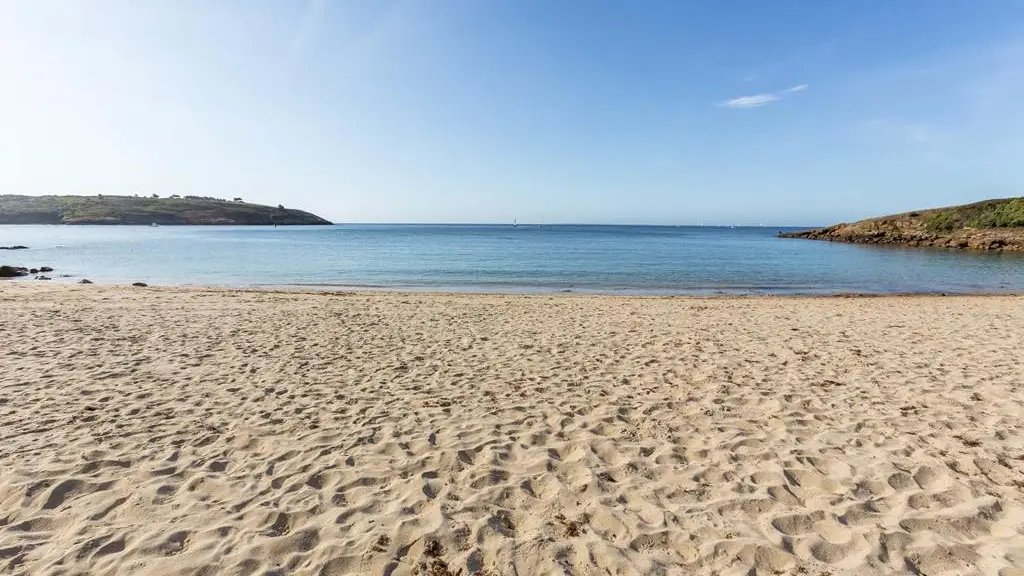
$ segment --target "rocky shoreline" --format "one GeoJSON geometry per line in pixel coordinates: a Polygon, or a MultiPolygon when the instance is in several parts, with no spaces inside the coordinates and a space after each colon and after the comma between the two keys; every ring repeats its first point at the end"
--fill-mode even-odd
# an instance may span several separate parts
{"type": "Polygon", "coordinates": [[[0,278],[13,278],[22,277],[30,275],[34,275],[35,279],[44,280],[51,279],[44,274],[53,272],[53,268],[47,266],[43,266],[36,268],[30,268],[5,265],[0,265],[0,278]]]}
{"type": "MultiPolygon", "coordinates": [[[[53,268],[48,266],[44,266],[29,268],[18,266],[4,265],[0,265],[0,279],[8,280],[12,279],[23,278],[31,275],[34,280],[50,281],[54,278],[45,274],[54,272],[53,268]]],[[[93,284],[93,281],[86,278],[79,279],[77,284],[93,284]]],[[[136,282],[131,285],[134,287],[148,287],[148,284],[141,282],[136,282]]],[[[61,273],[60,278],[72,278],[73,276],[61,273]]]]}
{"type": "Polygon", "coordinates": [[[985,200],[969,204],[922,210],[866,219],[851,223],[842,223],[827,227],[793,232],[780,233],[778,237],[831,241],[849,243],[918,247],[929,247],[997,252],[1005,251],[1024,252],[1024,197],[985,200]]]}
{"type": "Polygon", "coordinates": [[[991,251],[1024,251],[1024,228],[996,229],[964,229],[947,232],[909,231],[877,229],[864,229],[854,224],[839,224],[830,227],[778,234],[783,238],[795,238],[849,243],[920,247],[928,247],[991,251]]]}

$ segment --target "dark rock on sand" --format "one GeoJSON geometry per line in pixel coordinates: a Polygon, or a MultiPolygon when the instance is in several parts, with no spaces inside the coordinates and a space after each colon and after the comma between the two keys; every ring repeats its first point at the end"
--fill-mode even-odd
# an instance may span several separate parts
{"type": "Polygon", "coordinates": [[[134,287],[147,287],[149,286],[145,283],[141,282],[136,282],[131,285],[134,287]]]}
{"type": "Polygon", "coordinates": [[[47,276],[41,275],[39,276],[37,276],[33,279],[38,280],[51,280],[52,278],[47,276]]]}
{"type": "Polygon", "coordinates": [[[47,272],[52,272],[53,270],[53,268],[46,266],[42,266],[39,268],[40,272],[46,273],[47,272]]]}
{"type": "Polygon", "coordinates": [[[29,273],[35,275],[33,274],[37,274],[41,271],[37,268],[31,268],[30,270],[29,268],[29,273]]]}
{"type": "Polygon", "coordinates": [[[29,274],[28,270],[22,267],[16,267],[4,265],[0,267],[0,278],[10,278],[26,276],[29,274]]]}
{"type": "Polygon", "coordinates": [[[91,280],[87,279],[82,279],[77,283],[82,284],[93,284],[93,282],[91,280]]]}

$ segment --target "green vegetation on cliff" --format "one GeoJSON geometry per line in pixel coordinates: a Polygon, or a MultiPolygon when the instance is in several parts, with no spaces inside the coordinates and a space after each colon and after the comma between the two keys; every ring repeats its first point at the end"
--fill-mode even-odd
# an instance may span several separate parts
{"type": "Polygon", "coordinates": [[[1011,199],[987,201],[969,205],[933,210],[926,220],[926,228],[933,230],[953,230],[966,227],[973,228],[997,228],[1024,227],[1024,198],[1015,198],[1011,199]]]}
{"type": "Polygon", "coordinates": [[[917,211],[869,219],[851,223],[844,223],[824,228],[782,234],[783,237],[836,241],[843,242],[998,250],[1024,251],[1024,197],[989,200],[965,205],[917,211]]]}
{"type": "Polygon", "coordinates": [[[232,201],[214,198],[190,196],[172,196],[168,198],[128,196],[40,196],[0,195],[0,224],[73,224],[196,225],[327,225],[332,223],[320,217],[300,210],[247,203],[238,198],[232,201]]]}

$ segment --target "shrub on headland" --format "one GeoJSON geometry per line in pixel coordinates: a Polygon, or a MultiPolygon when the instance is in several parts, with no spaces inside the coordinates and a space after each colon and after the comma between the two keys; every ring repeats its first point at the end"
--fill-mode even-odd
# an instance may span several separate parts
{"type": "Polygon", "coordinates": [[[931,216],[926,223],[926,228],[935,231],[944,231],[951,230],[959,226],[959,223],[956,217],[952,214],[948,212],[938,212],[931,216]]]}
{"type": "Polygon", "coordinates": [[[972,227],[981,228],[1024,227],[1024,198],[1017,198],[1003,204],[992,206],[978,215],[967,221],[967,225],[972,227]]]}
{"type": "Polygon", "coordinates": [[[979,205],[972,205],[940,210],[927,215],[924,221],[925,229],[932,231],[949,231],[965,227],[976,228],[993,228],[1024,227],[1024,198],[1016,198],[1008,201],[986,203],[979,205]]]}

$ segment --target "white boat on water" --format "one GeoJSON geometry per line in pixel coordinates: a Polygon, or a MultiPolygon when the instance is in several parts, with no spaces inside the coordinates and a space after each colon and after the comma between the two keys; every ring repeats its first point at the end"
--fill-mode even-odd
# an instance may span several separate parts
{"type": "Polygon", "coordinates": [[[159,227],[160,225],[154,222],[150,224],[150,227],[159,227]]]}

